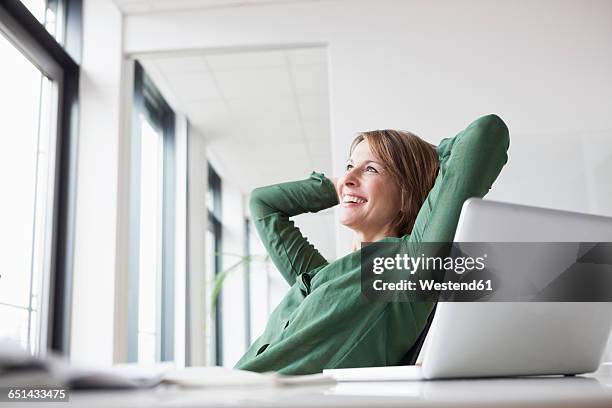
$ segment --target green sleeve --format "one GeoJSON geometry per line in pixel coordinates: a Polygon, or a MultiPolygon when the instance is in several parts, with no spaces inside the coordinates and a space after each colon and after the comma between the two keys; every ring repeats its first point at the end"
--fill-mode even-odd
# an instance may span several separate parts
{"type": "Polygon", "coordinates": [[[507,160],[507,150],[509,146],[509,135],[507,126],[497,115],[491,114],[477,119],[455,137],[442,140],[437,149],[440,162],[440,169],[434,186],[428,195],[418,214],[411,235],[406,237],[409,242],[452,242],[463,203],[470,197],[482,197],[488,192],[507,160]]]}
{"type": "Polygon", "coordinates": [[[267,251],[275,265],[290,285],[294,284],[297,276],[328,263],[325,259],[301,233],[290,217],[309,212],[314,213],[338,204],[337,194],[333,183],[321,173],[313,172],[308,179],[257,188],[251,193],[250,202],[251,217],[261,239],[267,251]]]}

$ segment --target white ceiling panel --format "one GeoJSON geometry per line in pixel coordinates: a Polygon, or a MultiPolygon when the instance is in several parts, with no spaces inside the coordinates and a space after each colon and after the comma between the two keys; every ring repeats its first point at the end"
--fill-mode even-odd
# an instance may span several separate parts
{"type": "MultiPolygon", "coordinates": [[[[122,12],[127,14],[171,12],[183,10],[228,7],[250,7],[289,3],[309,2],[313,0],[114,0],[115,3],[122,12]]],[[[334,0],[325,0],[328,1],[336,1],[334,0]]]]}
{"type": "Polygon", "coordinates": [[[327,116],[326,118],[321,118],[317,120],[307,120],[303,121],[303,125],[306,137],[310,139],[326,139],[331,140],[330,135],[330,124],[327,116]]]}
{"type": "Polygon", "coordinates": [[[153,11],[152,7],[146,0],[135,1],[119,0],[115,0],[115,2],[119,8],[123,13],[130,14],[145,13],[153,11]]]}
{"type": "Polygon", "coordinates": [[[196,101],[185,104],[185,113],[191,118],[198,118],[200,123],[207,123],[214,122],[218,123],[227,121],[229,118],[229,113],[225,102],[221,101],[196,101]]]}
{"type": "Polygon", "coordinates": [[[243,152],[242,157],[247,157],[261,164],[267,164],[273,167],[278,165],[277,170],[280,168],[291,167],[289,166],[281,167],[279,164],[283,162],[289,162],[296,161],[294,164],[298,165],[297,161],[309,162],[310,159],[304,142],[296,140],[297,141],[277,141],[273,143],[255,143],[250,146],[248,151],[243,152]],[[280,151],[284,154],[279,155],[280,151]]]}
{"type": "Polygon", "coordinates": [[[307,178],[312,171],[315,170],[314,166],[311,160],[306,157],[306,152],[300,150],[296,150],[284,155],[273,154],[268,156],[267,161],[260,161],[255,169],[263,174],[269,175],[274,174],[279,176],[278,182],[307,178]],[[291,178],[289,178],[289,174],[293,174],[291,178]]]}
{"type": "Polygon", "coordinates": [[[215,71],[224,70],[242,70],[256,68],[281,67],[286,67],[287,63],[284,51],[263,51],[261,52],[252,52],[236,54],[224,54],[207,56],[206,59],[210,67],[215,71]]]}
{"type": "Polygon", "coordinates": [[[199,8],[215,7],[238,6],[247,4],[244,0],[148,0],[152,7],[156,11],[164,11],[179,10],[199,8]]]}
{"type": "Polygon", "coordinates": [[[322,120],[328,118],[329,114],[329,109],[327,101],[327,94],[315,94],[313,95],[300,95],[297,99],[298,105],[302,119],[305,121],[312,120],[322,120]]]}
{"type": "Polygon", "coordinates": [[[166,74],[186,73],[193,72],[208,73],[208,68],[204,57],[199,55],[194,56],[174,57],[156,58],[156,62],[160,69],[166,74]]]}
{"type": "Polygon", "coordinates": [[[249,120],[254,119],[258,119],[262,117],[273,117],[294,120],[298,121],[298,114],[296,106],[295,98],[289,97],[284,97],[280,98],[264,98],[242,99],[232,99],[227,101],[232,117],[249,120]]]}
{"type": "Polygon", "coordinates": [[[328,87],[327,78],[327,69],[325,66],[317,65],[300,65],[291,67],[291,72],[295,87],[298,95],[305,93],[323,93],[327,94],[328,87]]]}
{"type": "Polygon", "coordinates": [[[289,61],[292,66],[305,65],[316,65],[327,66],[327,59],[326,50],[323,48],[305,48],[303,49],[288,50],[287,54],[289,61]]]}
{"type": "Polygon", "coordinates": [[[155,67],[160,74],[155,78],[166,84],[163,89],[178,101],[174,108],[186,114],[190,121],[206,139],[209,148],[219,162],[221,169],[227,169],[227,176],[246,193],[257,186],[306,177],[313,169],[329,173],[331,169],[331,148],[326,56],[325,48],[309,49],[253,52],[233,54],[211,55],[189,53],[182,56],[147,57],[147,66],[155,67]]]}
{"type": "Polygon", "coordinates": [[[177,94],[182,101],[188,102],[198,100],[202,100],[221,99],[218,89],[212,76],[205,72],[190,72],[173,75],[168,78],[170,83],[175,89],[177,94]]]}
{"type": "Polygon", "coordinates": [[[247,97],[276,97],[291,96],[293,92],[291,80],[287,68],[277,68],[256,69],[248,70],[222,71],[215,72],[215,77],[223,95],[229,99],[237,99],[247,97]]]}
{"type": "MultiPolygon", "coordinates": [[[[307,178],[311,171],[313,171],[309,169],[313,166],[303,167],[309,170],[300,170],[297,166],[282,172],[272,169],[270,171],[258,173],[258,177],[254,176],[249,179],[252,186],[254,182],[257,187],[258,186],[274,184],[285,182],[292,180],[299,180],[307,178]],[[261,185],[260,181],[262,179],[267,181],[261,185]]],[[[245,184],[247,184],[245,179],[245,184]]]]}
{"type": "Polygon", "coordinates": [[[227,124],[228,137],[236,139],[252,140],[257,140],[271,142],[275,142],[285,140],[303,140],[302,129],[299,120],[289,121],[282,118],[266,118],[257,120],[240,120],[242,121],[233,120],[227,124]]]}

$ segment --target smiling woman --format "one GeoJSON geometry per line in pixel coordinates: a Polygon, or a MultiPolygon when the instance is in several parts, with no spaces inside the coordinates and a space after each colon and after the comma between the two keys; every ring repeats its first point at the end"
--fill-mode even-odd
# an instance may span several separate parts
{"type": "Polygon", "coordinates": [[[395,243],[444,242],[452,241],[463,202],[469,197],[484,197],[506,162],[509,143],[508,128],[497,115],[487,115],[478,119],[453,138],[445,139],[435,148],[413,135],[395,131],[369,132],[359,136],[352,144],[350,160],[345,173],[336,184],[322,174],[313,172],[308,179],[259,188],[252,191],[250,205],[253,222],[271,258],[291,287],[286,295],[270,317],[264,333],[255,341],[237,364],[237,368],[261,372],[274,370],[287,374],[317,373],[327,368],[338,368],[395,365],[413,361],[418,351],[418,340],[425,327],[435,303],[429,302],[404,302],[386,303],[368,301],[361,293],[361,251],[357,250],[330,263],[306,240],[290,218],[304,212],[315,212],[337,205],[341,196],[341,222],[355,230],[357,242],[363,239],[395,243]]]}
{"type": "Polygon", "coordinates": [[[356,137],[351,146],[345,174],[335,183],[340,199],[340,222],[354,231],[353,250],[357,250],[363,242],[374,242],[386,236],[398,237],[410,233],[419,210],[427,195],[433,186],[439,167],[439,162],[435,146],[428,143],[411,133],[394,130],[378,130],[362,133],[356,137]]]}

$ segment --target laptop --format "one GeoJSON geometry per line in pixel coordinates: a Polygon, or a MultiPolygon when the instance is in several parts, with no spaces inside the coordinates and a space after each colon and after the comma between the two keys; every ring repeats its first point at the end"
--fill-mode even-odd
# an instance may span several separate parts
{"type": "MultiPolygon", "coordinates": [[[[335,369],[324,370],[323,374],[340,381],[385,381],[488,377],[550,375],[574,375],[596,371],[601,363],[612,325],[612,303],[604,302],[439,302],[431,325],[415,365],[335,369]]],[[[455,236],[454,242],[612,242],[612,218],[471,198],[464,203],[455,236]]]]}

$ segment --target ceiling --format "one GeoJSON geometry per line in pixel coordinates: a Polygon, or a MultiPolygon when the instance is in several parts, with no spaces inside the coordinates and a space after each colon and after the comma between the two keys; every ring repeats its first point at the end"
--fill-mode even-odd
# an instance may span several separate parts
{"type": "Polygon", "coordinates": [[[283,3],[295,3],[302,2],[323,1],[321,0],[113,0],[124,14],[134,14],[169,11],[208,8],[231,7],[244,7],[283,3]]]}
{"type": "Polygon", "coordinates": [[[314,170],[331,174],[331,148],[326,51],[323,47],[210,55],[202,53],[151,56],[141,59],[143,66],[175,109],[186,114],[190,122],[203,136],[207,142],[211,155],[219,165],[222,176],[229,179],[246,193],[258,186],[307,177],[310,172],[314,170]]]}

